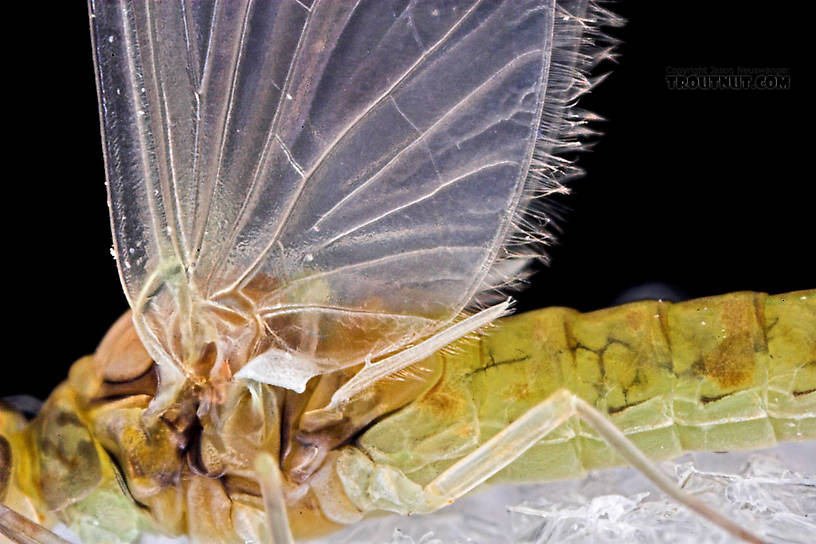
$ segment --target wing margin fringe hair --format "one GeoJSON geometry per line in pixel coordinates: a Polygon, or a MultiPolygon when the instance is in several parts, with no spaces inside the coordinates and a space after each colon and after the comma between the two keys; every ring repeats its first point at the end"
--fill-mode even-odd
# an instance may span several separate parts
{"type": "Polygon", "coordinates": [[[530,266],[534,261],[549,262],[545,247],[555,241],[563,211],[561,203],[549,197],[570,192],[567,183],[586,174],[573,158],[575,154],[590,150],[594,144],[593,138],[603,134],[588,125],[594,121],[603,121],[602,117],[578,106],[581,97],[605,79],[610,72],[592,77],[593,69],[606,60],[617,62],[616,50],[621,41],[604,31],[604,27],[615,28],[623,26],[627,20],[604,7],[605,0],[569,0],[555,4],[556,14],[553,26],[553,43],[549,73],[547,77],[547,97],[544,104],[532,158],[520,202],[513,217],[509,232],[468,311],[479,310],[496,303],[524,286],[532,271],[530,266]]]}

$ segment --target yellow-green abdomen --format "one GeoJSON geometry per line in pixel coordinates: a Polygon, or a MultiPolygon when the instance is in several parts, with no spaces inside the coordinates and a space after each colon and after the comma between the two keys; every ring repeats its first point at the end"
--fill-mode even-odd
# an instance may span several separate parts
{"type": "MultiPolygon", "coordinates": [[[[375,425],[360,438],[359,444],[373,459],[400,468],[413,480],[423,484],[561,387],[571,390],[601,410],[653,459],[676,457],[686,450],[724,450],[767,447],[783,440],[816,440],[816,291],[804,291],[775,296],[746,292],[677,303],[645,301],[585,314],[564,308],[548,308],[504,319],[494,332],[453,355],[439,354],[445,367],[441,380],[425,395],[401,411],[375,425]]],[[[576,477],[590,469],[622,464],[622,460],[586,425],[573,418],[496,476],[496,480],[536,480],[576,477]]]]}

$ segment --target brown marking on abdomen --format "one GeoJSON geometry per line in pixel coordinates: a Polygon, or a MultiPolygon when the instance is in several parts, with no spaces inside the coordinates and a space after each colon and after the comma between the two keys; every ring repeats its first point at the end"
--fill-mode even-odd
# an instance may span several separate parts
{"type": "Polygon", "coordinates": [[[706,376],[724,389],[732,389],[751,385],[755,365],[751,340],[748,333],[738,333],[729,336],[712,351],[703,356],[703,370],[706,376]]]}

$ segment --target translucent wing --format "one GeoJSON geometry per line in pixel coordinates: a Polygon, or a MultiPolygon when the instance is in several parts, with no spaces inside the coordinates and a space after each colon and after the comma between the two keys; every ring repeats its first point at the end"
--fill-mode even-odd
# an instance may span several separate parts
{"type": "Polygon", "coordinates": [[[157,2],[89,0],[115,248],[121,276],[141,339],[162,369],[165,382],[184,376],[233,372],[255,357],[277,369],[267,381],[300,390],[308,377],[381,356],[440,329],[466,306],[480,287],[511,228],[523,194],[545,100],[553,43],[554,2],[537,0],[479,1],[192,1],[157,2]]]}

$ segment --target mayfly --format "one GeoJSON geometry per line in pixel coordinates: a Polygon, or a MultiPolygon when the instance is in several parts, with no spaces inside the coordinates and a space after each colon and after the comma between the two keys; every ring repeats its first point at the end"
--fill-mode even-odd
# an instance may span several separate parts
{"type": "Polygon", "coordinates": [[[530,207],[536,198],[560,189],[559,178],[572,170],[556,156],[584,131],[584,117],[569,109],[588,59],[578,45],[592,39],[601,10],[582,2],[365,4],[323,3],[90,3],[118,263],[133,314],[114,325],[94,356],[80,360],[31,425],[3,410],[3,530],[23,541],[57,542],[44,528],[22,522],[15,510],[44,525],[66,522],[87,542],[130,541],[140,532],[186,533],[202,542],[257,541],[288,542],[290,526],[298,537],[325,532],[379,510],[406,513],[434,510],[495,474],[510,479],[561,477],[619,461],[597,432],[646,472],[653,469],[596,410],[600,410],[652,457],[675,456],[681,449],[756,446],[764,440],[813,438],[813,307],[813,293],[782,297],[743,295],[672,305],[649,302],[582,316],[560,308],[509,318],[493,334],[438,351],[505,312],[504,302],[476,296],[522,267],[528,235],[540,239],[540,210],[530,207]]]}

